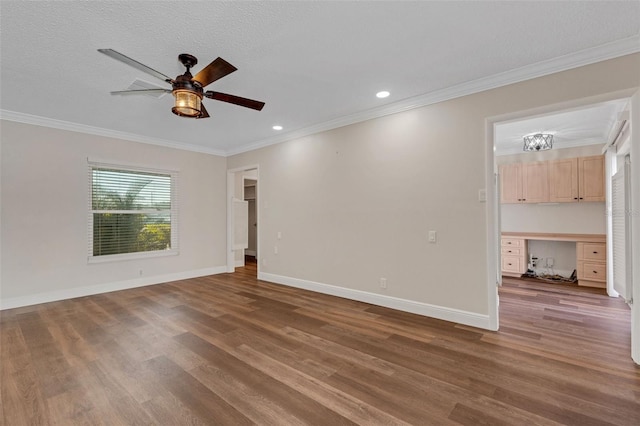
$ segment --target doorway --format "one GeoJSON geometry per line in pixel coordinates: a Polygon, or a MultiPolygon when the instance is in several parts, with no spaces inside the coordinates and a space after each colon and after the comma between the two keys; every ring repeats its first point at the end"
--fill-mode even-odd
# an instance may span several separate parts
{"type": "Polygon", "coordinates": [[[227,272],[242,272],[256,277],[260,269],[257,260],[259,256],[259,193],[259,168],[255,165],[228,170],[227,177],[227,192],[228,196],[227,213],[227,248],[228,252],[227,259],[227,272]]]}
{"type": "Polygon", "coordinates": [[[256,264],[258,256],[257,251],[257,236],[258,232],[257,211],[256,201],[257,187],[257,179],[245,175],[243,178],[243,198],[247,203],[248,211],[247,218],[248,242],[247,247],[244,252],[245,267],[249,264],[256,264]]]}
{"type": "MultiPolygon", "coordinates": [[[[500,165],[505,163],[505,156],[516,155],[515,150],[523,150],[523,134],[519,135],[518,147],[511,153],[500,155],[498,141],[502,125],[508,127],[513,123],[538,120],[563,114],[586,112],[599,106],[603,108],[612,107],[615,111],[616,120],[609,120],[609,127],[600,138],[599,150],[594,148],[580,148],[577,144],[565,148],[573,148],[575,152],[566,151],[564,157],[579,157],[585,155],[602,156],[618,135],[621,123],[617,118],[622,111],[629,107],[633,89],[619,92],[504,115],[487,119],[487,158],[488,172],[487,177],[488,247],[490,324],[496,331],[499,327],[499,297],[498,290],[502,283],[502,274],[503,270],[501,248],[502,233],[506,224],[511,227],[515,223],[525,223],[527,232],[536,232],[531,226],[542,225],[549,227],[542,232],[593,233],[606,234],[607,246],[611,245],[611,232],[608,223],[609,215],[602,212],[610,212],[611,182],[612,170],[606,170],[606,199],[597,207],[592,208],[594,217],[597,210],[601,221],[599,230],[577,229],[584,217],[579,214],[566,215],[577,208],[578,202],[572,207],[567,204],[547,202],[537,204],[527,217],[524,203],[519,204],[506,214],[501,205],[500,165]],[[565,225],[553,229],[552,220],[564,210],[565,225]],[[490,282],[498,283],[495,290],[490,282]],[[514,218],[518,219],[522,222],[514,222],[514,218]]],[[[567,247],[554,248],[551,254],[538,256],[538,267],[552,271],[556,260],[577,258],[565,253],[567,247]]],[[[558,160],[563,157],[559,151],[560,144],[552,149],[546,157],[537,152],[532,161],[558,160]]],[[[632,352],[640,343],[636,332],[632,332],[632,352]]],[[[613,297],[617,296],[608,277],[608,295],[613,297]]],[[[549,128],[530,129],[531,133],[551,132],[549,128]]],[[[612,255],[607,253],[607,268],[612,269],[612,255]]],[[[545,250],[545,243],[534,245],[534,250],[545,250]]],[[[531,257],[528,253],[525,259],[527,271],[530,267],[531,257]]],[[[565,127],[564,131],[571,130],[565,127]]]]}

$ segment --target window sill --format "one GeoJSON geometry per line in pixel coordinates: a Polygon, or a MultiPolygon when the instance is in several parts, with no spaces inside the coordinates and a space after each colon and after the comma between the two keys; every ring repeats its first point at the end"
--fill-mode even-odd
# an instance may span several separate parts
{"type": "Polygon", "coordinates": [[[167,250],[147,252],[141,252],[121,254],[98,256],[90,256],[87,258],[88,264],[92,264],[113,262],[142,259],[159,257],[174,256],[179,254],[179,251],[176,249],[167,250]]]}

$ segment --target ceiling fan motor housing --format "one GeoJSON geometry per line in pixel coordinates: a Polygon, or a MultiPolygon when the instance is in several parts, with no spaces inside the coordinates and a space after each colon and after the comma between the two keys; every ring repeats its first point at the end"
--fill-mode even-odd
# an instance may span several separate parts
{"type": "Polygon", "coordinates": [[[201,112],[201,103],[203,96],[203,90],[199,83],[194,81],[188,69],[185,74],[177,77],[172,84],[173,90],[172,92],[176,100],[176,105],[172,108],[172,112],[177,115],[185,117],[191,117],[196,118],[200,116],[201,112]]]}

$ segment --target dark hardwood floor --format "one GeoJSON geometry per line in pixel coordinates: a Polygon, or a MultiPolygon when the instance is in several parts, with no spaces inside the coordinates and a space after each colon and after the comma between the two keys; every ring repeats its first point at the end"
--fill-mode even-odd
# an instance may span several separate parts
{"type": "Polygon", "coordinates": [[[2,419],[4,425],[145,424],[180,425],[304,424],[321,425],[464,424],[468,425],[595,424],[640,425],[640,368],[630,360],[630,311],[623,302],[576,288],[506,279],[501,294],[501,331],[491,332],[255,280],[255,262],[236,273],[199,278],[5,311],[1,312],[1,385],[2,419]]]}

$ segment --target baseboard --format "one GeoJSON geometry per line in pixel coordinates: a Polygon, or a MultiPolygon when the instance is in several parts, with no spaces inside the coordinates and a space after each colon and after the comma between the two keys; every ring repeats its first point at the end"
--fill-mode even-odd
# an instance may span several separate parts
{"type": "Polygon", "coordinates": [[[0,310],[10,309],[38,304],[70,299],[115,291],[123,290],[180,280],[193,278],[210,275],[214,275],[227,272],[226,266],[220,266],[169,274],[145,277],[128,280],[88,286],[57,290],[28,296],[0,299],[0,310]]]}
{"type": "Polygon", "coordinates": [[[244,252],[245,255],[252,256],[256,257],[257,253],[255,250],[252,250],[246,249],[244,252]]]}
{"type": "Polygon", "coordinates": [[[363,302],[407,312],[457,323],[485,329],[491,329],[489,316],[461,310],[455,309],[404,299],[357,290],[295,278],[260,272],[257,279],[266,281],[344,298],[363,302]]]}
{"type": "Polygon", "coordinates": [[[236,268],[237,267],[243,267],[245,266],[245,262],[244,258],[240,260],[236,260],[234,264],[236,268]]]}

